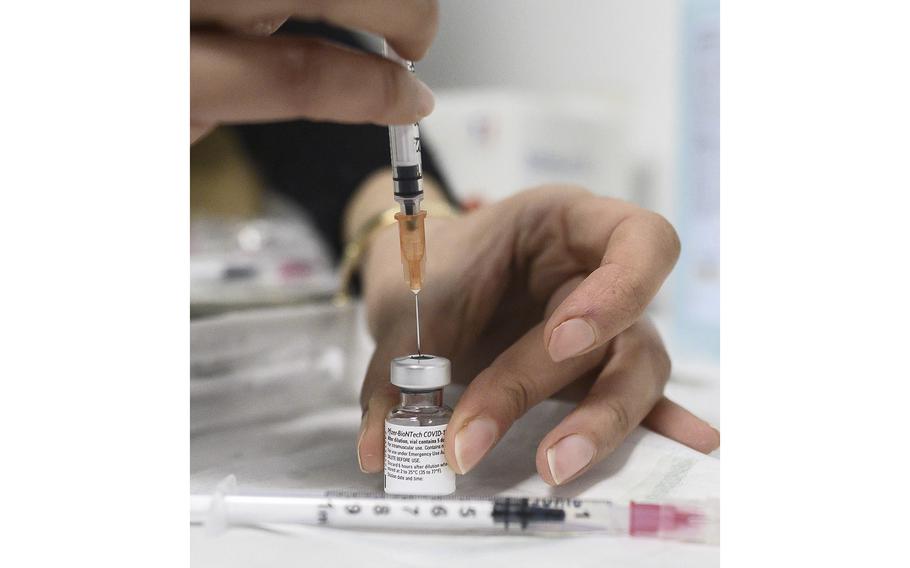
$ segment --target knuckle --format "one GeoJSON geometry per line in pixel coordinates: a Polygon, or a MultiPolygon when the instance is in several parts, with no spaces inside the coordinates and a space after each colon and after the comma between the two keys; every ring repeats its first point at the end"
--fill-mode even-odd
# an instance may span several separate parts
{"type": "Polygon", "coordinates": [[[516,194],[506,200],[517,213],[519,220],[518,226],[520,231],[519,236],[520,250],[530,251],[547,250],[547,245],[560,238],[566,227],[572,226],[572,219],[576,216],[579,207],[587,204],[587,198],[594,196],[589,190],[579,185],[548,183],[531,187],[516,194]]]}
{"type": "Polygon", "coordinates": [[[631,425],[630,418],[626,409],[621,403],[611,400],[605,400],[603,404],[603,411],[605,415],[605,420],[607,425],[612,425],[614,429],[622,433],[628,433],[631,429],[631,425]]]}
{"type": "Polygon", "coordinates": [[[655,370],[655,375],[659,383],[661,393],[664,386],[669,379],[672,369],[672,361],[667,351],[662,347],[650,349],[649,357],[655,370]]]}
{"type": "Polygon", "coordinates": [[[520,382],[504,383],[501,387],[506,396],[506,400],[510,403],[511,407],[512,415],[517,418],[525,414],[528,410],[530,397],[526,387],[520,382]]]}
{"type": "Polygon", "coordinates": [[[681,251],[681,241],[675,228],[666,218],[659,214],[651,212],[649,215],[653,226],[662,246],[673,263],[678,259],[681,251]]]}
{"type": "Polygon", "coordinates": [[[640,387],[643,400],[656,403],[662,394],[670,376],[672,365],[669,355],[663,347],[659,345],[648,344],[639,346],[631,356],[634,360],[629,363],[637,368],[641,380],[640,387]]]}
{"type": "Polygon", "coordinates": [[[670,376],[672,369],[672,361],[666,348],[656,332],[647,330],[644,323],[640,321],[634,324],[617,338],[619,349],[627,357],[625,365],[642,370],[648,385],[653,385],[653,389],[647,394],[656,401],[659,397],[670,376]]]}
{"type": "Polygon", "coordinates": [[[645,353],[649,356],[666,364],[666,369],[669,370],[670,359],[665,346],[656,328],[654,327],[649,318],[643,318],[632,325],[620,338],[623,341],[628,345],[631,350],[645,353]]]}
{"type": "Polygon", "coordinates": [[[500,377],[496,384],[502,394],[512,418],[517,419],[526,413],[530,407],[534,397],[530,387],[526,376],[523,374],[514,370],[500,370],[500,377]]]}
{"type": "Polygon", "coordinates": [[[631,270],[621,270],[616,274],[611,287],[619,305],[624,308],[629,319],[636,319],[643,314],[648,301],[646,292],[639,278],[631,270]]]}

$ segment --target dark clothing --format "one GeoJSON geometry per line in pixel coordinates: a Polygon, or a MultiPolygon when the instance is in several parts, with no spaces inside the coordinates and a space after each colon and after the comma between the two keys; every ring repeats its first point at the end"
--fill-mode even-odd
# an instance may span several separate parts
{"type": "MultiPolygon", "coordinates": [[[[390,154],[388,128],[372,125],[351,125],[306,121],[242,125],[235,128],[245,149],[269,188],[290,197],[310,213],[317,227],[338,257],[342,248],[342,217],[345,206],[361,183],[376,170],[390,167],[390,154]]],[[[353,47],[362,49],[352,34],[326,25],[288,22],[277,33],[317,36],[353,47]]],[[[450,201],[454,201],[432,152],[426,143],[421,143],[421,153],[424,176],[433,178],[440,184],[450,201]]],[[[389,205],[394,206],[390,182],[389,205]]]]}

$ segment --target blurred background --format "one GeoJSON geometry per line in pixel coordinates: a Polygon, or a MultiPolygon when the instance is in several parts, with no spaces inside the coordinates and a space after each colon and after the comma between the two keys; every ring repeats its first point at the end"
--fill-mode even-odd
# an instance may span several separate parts
{"type": "MultiPolygon", "coordinates": [[[[651,309],[675,359],[715,365],[718,354],[719,286],[718,198],[719,110],[719,9],[717,0],[574,0],[555,2],[540,0],[442,0],[439,34],[428,56],[417,64],[417,74],[437,93],[436,111],[421,124],[421,131],[455,197],[471,205],[495,201],[527,187],[548,182],[578,183],[597,193],[625,199],[663,214],[676,226],[684,246],[680,262],[651,309]]],[[[322,239],[304,205],[270,190],[256,160],[243,156],[243,139],[219,130],[192,148],[192,315],[199,317],[245,307],[325,301],[337,287],[337,249],[322,239]]]]}
{"type": "Polygon", "coordinates": [[[441,3],[441,30],[430,54],[417,70],[439,95],[436,112],[425,120],[426,137],[436,148],[456,191],[464,198],[500,198],[525,187],[548,182],[574,182],[602,194],[622,198],[663,214],[678,228],[683,244],[683,256],[653,310],[662,319],[674,351],[714,359],[718,353],[719,305],[719,5],[713,0],[641,0],[497,1],[470,0],[441,3]]]}
{"type": "MultiPolygon", "coordinates": [[[[441,0],[440,29],[429,55],[416,65],[416,73],[436,92],[436,110],[421,123],[424,176],[442,181],[451,199],[478,208],[529,187],[548,182],[580,184],[599,194],[629,200],[665,215],[677,228],[684,247],[679,263],[649,310],[666,342],[674,367],[665,395],[716,426],[720,426],[718,354],[718,126],[719,101],[718,2],[689,0],[601,1],[441,0]]],[[[334,304],[332,299],[340,284],[341,214],[350,197],[370,174],[389,167],[388,128],[371,125],[339,125],[301,122],[221,127],[191,147],[191,491],[209,493],[229,474],[251,489],[351,487],[376,490],[379,479],[360,473],[352,447],[360,422],[359,390],[374,344],[366,328],[362,303],[334,304]]],[[[616,472],[621,470],[639,490],[669,474],[675,491],[698,486],[704,495],[716,495],[718,460],[698,455],[677,456],[671,445],[650,451],[633,436],[616,459],[603,462],[604,491],[618,491],[616,472]],[[701,486],[679,480],[702,479],[701,486]]],[[[534,471],[534,450],[548,424],[532,411],[498,447],[473,479],[523,479],[513,490],[534,494],[549,491],[534,471]]],[[[241,548],[258,559],[257,546],[206,540],[195,531],[194,553],[226,566],[241,548]]],[[[331,38],[377,50],[377,38],[346,35],[331,38]]],[[[535,410],[564,415],[569,409],[550,399],[535,410]]],[[[315,33],[312,28],[286,24],[279,33],[315,33]]],[[[445,392],[449,405],[456,403],[461,387],[455,384],[445,392]]],[[[311,538],[295,545],[311,553],[320,541],[311,538]]],[[[577,495],[578,485],[564,490],[577,495]]]]}

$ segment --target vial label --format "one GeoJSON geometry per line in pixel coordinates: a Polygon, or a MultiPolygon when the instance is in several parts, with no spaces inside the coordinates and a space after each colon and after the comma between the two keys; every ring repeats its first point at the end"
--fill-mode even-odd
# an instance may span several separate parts
{"type": "Polygon", "coordinates": [[[386,493],[409,495],[447,495],[455,492],[455,472],[448,466],[444,451],[444,436],[446,425],[422,426],[405,426],[393,424],[387,421],[385,425],[385,455],[384,468],[386,493]]]}

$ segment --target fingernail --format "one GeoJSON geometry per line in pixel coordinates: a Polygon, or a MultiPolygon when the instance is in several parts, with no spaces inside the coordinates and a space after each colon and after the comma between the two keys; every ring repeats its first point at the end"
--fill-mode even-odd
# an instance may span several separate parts
{"type": "Polygon", "coordinates": [[[284,23],[285,19],[265,19],[259,20],[250,25],[249,29],[249,33],[260,36],[268,36],[273,33],[284,23]]]}
{"type": "Polygon", "coordinates": [[[417,86],[417,111],[421,118],[430,114],[433,110],[435,106],[435,98],[432,92],[428,86],[420,80],[415,78],[417,86]]]}
{"type": "Polygon", "coordinates": [[[358,438],[356,446],[356,450],[358,465],[362,472],[367,473],[364,469],[361,457],[361,445],[363,437],[365,432],[366,426],[366,411],[364,411],[361,421],[358,438]]]}
{"type": "Polygon", "coordinates": [[[596,449],[593,443],[584,436],[577,434],[573,434],[564,438],[547,450],[547,460],[551,475],[557,485],[561,484],[575,475],[583,468],[589,464],[595,455],[596,449]]]}
{"type": "Polygon", "coordinates": [[[463,475],[474,467],[493,445],[498,433],[498,427],[492,419],[484,417],[479,417],[471,420],[458,432],[455,438],[454,447],[457,465],[463,475]]]}
{"type": "Polygon", "coordinates": [[[556,327],[551,336],[548,348],[549,353],[553,361],[557,362],[567,359],[584,351],[594,344],[596,337],[593,327],[583,318],[575,318],[567,321],[556,327]]]}

